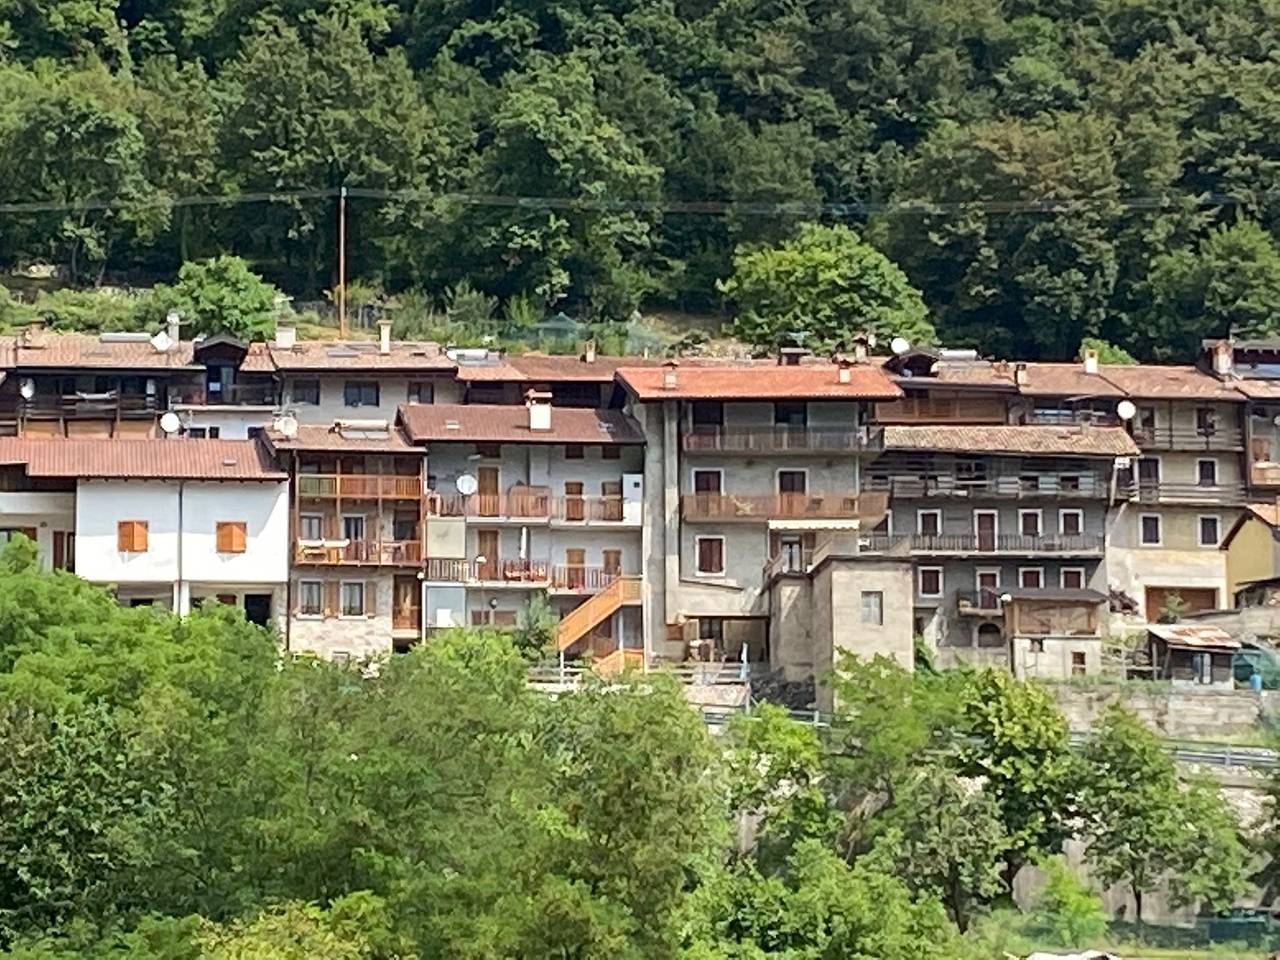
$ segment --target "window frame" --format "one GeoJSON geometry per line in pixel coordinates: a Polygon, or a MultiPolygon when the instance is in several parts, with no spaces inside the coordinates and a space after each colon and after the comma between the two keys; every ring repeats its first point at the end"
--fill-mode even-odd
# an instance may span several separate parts
{"type": "Polygon", "coordinates": [[[861,590],[860,595],[860,626],[884,626],[885,607],[883,590],[861,590]],[[868,619],[868,598],[878,598],[876,603],[877,619],[868,619]]]}
{"type": "Polygon", "coordinates": [[[1019,589],[1045,589],[1046,584],[1045,569],[1043,565],[1036,566],[1020,566],[1017,570],[1017,580],[1019,589]],[[1023,581],[1024,574],[1036,574],[1039,582],[1036,586],[1030,586],[1023,581]]]}
{"type": "Polygon", "coordinates": [[[916,586],[917,596],[922,598],[939,599],[945,595],[945,567],[941,565],[922,565],[917,568],[916,586]],[[938,578],[937,585],[937,593],[925,592],[923,576],[926,571],[931,572],[936,572],[938,578]]]}
{"type": "Polygon", "coordinates": [[[290,403],[307,406],[319,406],[322,398],[322,386],[319,378],[293,379],[290,384],[290,403]],[[314,385],[314,400],[310,399],[311,393],[308,389],[308,398],[299,397],[298,390],[301,384],[314,385]]]}
{"type": "Polygon", "coordinates": [[[1143,547],[1163,547],[1163,518],[1161,514],[1157,513],[1146,512],[1138,514],[1138,546],[1143,547]],[[1153,542],[1145,539],[1145,522],[1149,519],[1156,521],[1157,538],[1153,542]]]}
{"type": "Polygon", "coordinates": [[[129,519],[117,521],[117,551],[130,554],[145,553],[149,551],[149,521],[129,519]],[[124,535],[126,525],[129,529],[127,540],[124,535]],[[137,545],[141,539],[141,546],[137,545]]]}
{"type": "Polygon", "coordinates": [[[1087,575],[1085,567],[1077,565],[1075,566],[1064,566],[1059,569],[1059,589],[1087,589],[1087,575]],[[1079,573],[1080,577],[1080,587],[1068,587],[1065,581],[1067,573],[1079,573]]]}
{"type": "Polygon", "coordinates": [[[325,540],[324,533],[324,513],[309,512],[307,513],[298,513],[298,540],[321,541],[325,540]],[[315,537],[308,537],[303,535],[303,523],[311,520],[315,520],[317,525],[319,536],[315,537]]]}
{"type": "Polygon", "coordinates": [[[1058,536],[1083,536],[1085,527],[1085,511],[1081,508],[1060,508],[1058,511],[1058,536]],[[1074,533],[1067,533],[1065,530],[1064,518],[1069,515],[1076,517],[1078,521],[1078,532],[1074,533]]]}
{"type": "Polygon", "coordinates": [[[942,510],[939,508],[922,508],[916,510],[916,536],[941,536],[942,526],[942,510]],[[936,526],[937,534],[926,534],[923,530],[922,518],[927,515],[935,516],[937,521],[936,526]]]}
{"type": "Polygon", "coordinates": [[[1018,510],[1018,535],[1023,536],[1041,538],[1045,537],[1044,526],[1043,508],[1023,508],[1018,510]],[[1025,517],[1034,516],[1036,519],[1036,533],[1032,534],[1025,533],[1023,529],[1023,522],[1025,517]]]}
{"type": "Polygon", "coordinates": [[[1201,457],[1196,459],[1196,486],[1200,488],[1215,488],[1220,486],[1220,477],[1219,462],[1216,457],[1201,457]],[[1212,465],[1212,483],[1205,483],[1201,475],[1201,467],[1206,464],[1212,465]]]}
{"type": "Polygon", "coordinates": [[[406,388],[406,402],[411,405],[434,405],[435,380],[410,380],[406,388]],[[422,400],[423,387],[427,389],[428,399],[422,400]]]}
{"type": "Polygon", "coordinates": [[[337,614],[337,619],[350,620],[366,619],[368,606],[366,594],[366,580],[341,580],[339,584],[339,598],[337,614]],[[347,599],[346,592],[349,587],[357,587],[360,592],[360,613],[346,613],[347,599]]]}
{"type": "Polygon", "coordinates": [[[215,542],[216,552],[223,554],[243,554],[247,552],[247,521],[236,520],[232,521],[215,521],[215,542]]]}
{"type": "Polygon", "coordinates": [[[694,539],[694,564],[695,574],[700,577],[724,578],[725,574],[725,537],[721,535],[697,535],[694,539]],[[702,570],[702,542],[718,542],[720,546],[720,570],[702,570]]]}
{"type": "Polygon", "coordinates": [[[725,492],[725,472],[724,468],[704,467],[695,467],[690,469],[690,493],[699,496],[723,496],[725,492]],[[718,491],[698,491],[697,486],[697,478],[699,474],[718,474],[718,491]]]}
{"type": "Polygon", "coordinates": [[[1223,537],[1222,531],[1223,527],[1221,516],[1217,514],[1198,514],[1196,519],[1197,543],[1198,547],[1205,547],[1220,548],[1223,537]],[[1214,542],[1206,542],[1203,538],[1203,523],[1207,520],[1213,520],[1216,534],[1214,542]]]}
{"type": "Polygon", "coordinates": [[[324,618],[324,581],[315,579],[298,580],[298,590],[297,617],[302,618],[319,620],[324,618]],[[307,610],[304,606],[305,587],[314,587],[317,592],[317,604],[315,610],[307,610]]]}
{"type": "Polygon", "coordinates": [[[789,496],[806,497],[810,495],[809,472],[808,467],[781,467],[775,469],[774,486],[775,493],[780,497],[789,496]],[[789,491],[784,493],[781,488],[781,478],[782,474],[800,474],[803,478],[804,491],[789,491]]]}
{"type": "Polygon", "coordinates": [[[344,380],[343,391],[344,407],[353,409],[380,406],[380,384],[377,379],[370,380],[344,380]],[[372,387],[372,402],[366,402],[365,395],[372,387]],[[353,404],[352,400],[352,390],[357,391],[359,395],[353,404]]]}
{"type": "Polygon", "coordinates": [[[581,461],[586,460],[586,445],[578,443],[564,444],[563,455],[563,460],[581,461]]]}

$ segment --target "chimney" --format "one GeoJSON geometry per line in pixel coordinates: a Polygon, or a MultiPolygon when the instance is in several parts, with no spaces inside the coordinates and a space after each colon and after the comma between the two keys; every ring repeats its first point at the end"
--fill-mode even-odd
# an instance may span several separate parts
{"type": "Polygon", "coordinates": [[[1083,363],[1085,374],[1099,374],[1099,361],[1097,349],[1086,349],[1083,354],[1083,363]]]}
{"type": "Polygon", "coordinates": [[[167,326],[166,331],[169,338],[176,344],[180,339],[181,317],[179,313],[175,310],[170,310],[166,316],[166,322],[167,326]]]}
{"type": "Polygon", "coordinates": [[[1026,363],[1018,362],[1014,369],[1014,381],[1017,386],[1022,387],[1027,385],[1029,378],[1029,369],[1026,363]]]}
{"type": "Polygon", "coordinates": [[[852,364],[847,358],[840,358],[837,362],[837,372],[838,382],[842,384],[850,384],[852,379],[852,374],[851,370],[852,364]]]}
{"type": "Polygon", "coordinates": [[[675,390],[678,385],[677,374],[678,362],[673,359],[665,362],[663,366],[663,390],[675,390]]]}
{"type": "Polygon", "coordinates": [[[379,335],[379,353],[383,355],[389,355],[391,351],[391,342],[392,320],[383,318],[378,321],[379,335]]]}
{"type": "Polygon", "coordinates": [[[550,431],[552,414],[551,393],[531,390],[526,395],[526,403],[529,414],[529,430],[534,431],[550,431]]]}
{"type": "Polygon", "coordinates": [[[589,339],[584,342],[582,356],[583,361],[589,364],[596,362],[597,352],[596,341],[593,339],[589,339]]]}
{"type": "Polygon", "coordinates": [[[296,344],[296,329],[291,321],[286,321],[282,319],[277,319],[274,338],[274,346],[281,350],[292,350],[296,344]]]}
{"type": "Polygon", "coordinates": [[[1231,342],[1227,340],[1219,340],[1212,347],[1213,359],[1213,370],[1216,375],[1223,378],[1230,377],[1234,371],[1234,351],[1231,342]]]}

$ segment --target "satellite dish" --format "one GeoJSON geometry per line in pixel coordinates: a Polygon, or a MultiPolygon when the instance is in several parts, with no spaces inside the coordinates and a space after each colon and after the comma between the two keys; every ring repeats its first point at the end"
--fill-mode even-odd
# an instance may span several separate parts
{"type": "Polygon", "coordinates": [[[162,415],[159,422],[160,427],[163,432],[170,435],[177,433],[181,426],[181,421],[176,413],[169,411],[162,415]]]}
{"type": "Polygon", "coordinates": [[[274,425],[277,432],[286,438],[291,439],[297,437],[299,426],[298,420],[294,416],[286,414],[277,418],[274,425]]]}
{"type": "Polygon", "coordinates": [[[30,400],[34,397],[36,390],[36,385],[33,379],[29,378],[23,378],[20,382],[19,388],[21,396],[26,400],[30,400]]]}
{"type": "Polygon", "coordinates": [[[464,496],[469,496],[475,494],[478,489],[478,484],[476,479],[472,474],[463,473],[456,478],[455,483],[457,491],[464,496]]]}
{"type": "Polygon", "coordinates": [[[905,337],[897,336],[892,339],[890,346],[893,353],[898,356],[905,355],[910,349],[910,343],[905,337]]]}
{"type": "Polygon", "coordinates": [[[1273,425],[1280,426],[1280,415],[1278,415],[1272,418],[1273,425]]]}
{"type": "Polygon", "coordinates": [[[1121,400],[1117,405],[1116,411],[1118,416],[1123,420],[1128,421],[1133,419],[1137,411],[1135,406],[1130,400],[1121,400]]]}
{"type": "Polygon", "coordinates": [[[174,345],[174,341],[166,331],[161,331],[150,337],[150,343],[155,351],[161,353],[167,353],[174,345]]]}

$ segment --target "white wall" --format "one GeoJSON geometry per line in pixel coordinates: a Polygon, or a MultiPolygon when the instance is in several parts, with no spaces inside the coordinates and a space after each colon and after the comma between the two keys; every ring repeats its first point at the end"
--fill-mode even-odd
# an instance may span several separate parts
{"type": "Polygon", "coordinates": [[[337,419],[377,419],[394,420],[399,406],[408,402],[408,390],[410,382],[431,382],[434,386],[434,403],[455,403],[461,401],[461,385],[450,375],[436,371],[412,377],[396,373],[384,373],[376,368],[354,368],[340,375],[312,374],[291,372],[285,378],[282,408],[288,409],[303,424],[331,424],[337,419]],[[375,406],[346,407],[344,388],[347,381],[373,381],[379,384],[379,404],[375,406]],[[320,405],[300,405],[293,402],[293,385],[295,381],[318,379],[320,384],[320,405]]]}
{"type": "Polygon", "coordinates": [[[114,481],[79,481],[76,502],[76,572],[87,580],[103,583],[174,583],[178,576],[179,524],[179,492],[182,488],[182,579],[193,583],[275,584],[288,579],[288,495],[286,482],[282,482],[114,481]],[[247,545],[244,554],[219,554],[216,550],[216,523],[220,521],[244,521],[247,527],[247,545]],[[148,550],[129,554],[117,550],[117,523],[123,519],[148,522],[148,550]]]}
{"type": "Polygon", "coordinates": [[[248,439],[248,431],[250,427],[266,427],[270,425],[273,415],[268,411],[250,411],[230,409],[213,406],[193,406],[183,413],[183,419],[188,427],[205,428],[214,427],[218,428],[220,439],[248,439]]]}
{"type": "Polygon", "coordinates": [[[45,569],[52,569],[53,559],[53,531],[70,532],[74,530],[75,517],[74,494],[67,492],[0,492],[0,528],[35,528],[40,565],[45,569]]]}

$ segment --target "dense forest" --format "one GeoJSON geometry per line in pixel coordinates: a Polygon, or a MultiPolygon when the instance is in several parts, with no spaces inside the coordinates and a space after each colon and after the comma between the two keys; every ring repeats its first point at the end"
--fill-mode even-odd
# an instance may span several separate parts
{"type": "MultiPolygon", "coordinates": [[[[1103,944],[1110,934],[1098,893],[1067,869],[1058,852],[1067,837],[1083,840],[1095,878],[1131,889],[1140,921],[1143,894],[1163,888],[1175,902],[1225,907],[1244,889],[1248,857],[1235,818],[1211,780],[1181,777],[1164,745],[1131,714],[1113,707],[1081,750],[1071,747],[1065,720],[1047,690],[997,672],[908,673],[891,661],[846,661],[838,678],[839,710],[820,728],[763,704],[713,735],[672,678],[657,673],[594,681],[556,698],[528,686],[526,653],[539,628],[527,617],[512,635],[486,630],[451,630],[372,669],[287,655],[272,632],[211,601],[185,619],[149,607],[121,608],[110,594],[67,573],[39,571],[33,546],[19,535],[0,557],[0,954],[8,960],[546,960],[997,960],[1037,942],[1070,948],[1103,944]],[[1010,908],[1012,877],[1034,861],[1050,880],[1030,915],[1010,908]]],[[[1269,821],[1250,828],[1262,851],[1280,834],[1269,821]]]]}
{"type": "Polygon", "coordinates": [[[417,290],[441,301],[460,284],[491,297],[617,322],[639,307],[711,312],[725,307],[736,253],[792,239],[804,223],[845,224],[904,271],[940,340],[1012,356],[1072,357],[1083,337],[1101,337],[1141,357],[1186,357],[1203,335],[1271,333],[1280,314],[1280,204],[1275,173],[1280,162],[1280,0],[809,0],[26,0],[0,0],[0,265],[54,262],[78,285],[131,277],[172,278],[182,263],[234,252],[290,295],[313,297],[334,284],[337,192],[347,187],[350,276],[383,291],[417,290]]]}

